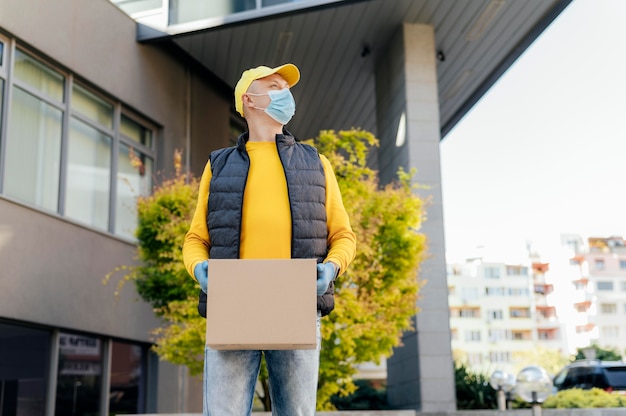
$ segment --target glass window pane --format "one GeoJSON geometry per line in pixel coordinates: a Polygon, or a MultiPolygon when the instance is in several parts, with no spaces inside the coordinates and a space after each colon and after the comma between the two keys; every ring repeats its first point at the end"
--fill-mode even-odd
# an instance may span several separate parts
{"type": "Polygon", "coordinates": [[[88,336],[65,333],[61,333],[59,341],[59,366],[57,382],[57,390],[55,416],[94,416],[99,414],[100,400],[100,391],[102,372],[102,352],[100,339],[88,336]]]}
{"type": "Polygon", "coordinates": [[[62,75],[27,55],[19,50],[16,50],[15,61],[15,77],[20,80],[28,84],[46,95],[59,101],[63,101],[64,78],[62,75]]]}
{"type": "Polygon", "coordinates": [[[0,43],[0,66],[2,66],[4,61],[3,60],[4,43],[1,40],[0,43]]]}
{"type": "Polygon", "coordinates": [[[144,349],[138,345],[113,341],[111,355],[111,374],[110,378],[109,411],[112,414],[136,414],[144,412],[145,392],[145,382],[144,349]]]}
{"type": "Polygon", "coordinates": [[[163,4],[163,0],[112,0],[114,4],[121,8],[124,12],[130,15],[137,13],[161,8],[163,4]]]}
{"type": "Polygon", "coordinates": [[[65,215],[85,223],[104,230],[108,230],[110,183],[111,149],[112,139],[108,136],[89,126],[73,118],[70,123],[68,155],[67,180],[65,208],[65,215]]]}
{"type": "Polygon", "coordinates": [[[16,87],[13,92],[6,147],[4,192],[9,196],[25,202],[45,208],[56,212],[58,199],[62,112],[16,87]]]}
{"type": "Polygon", "coordinates": [[[51,336],[48,331],[0,323],[0,415],[43,415],[44,413],[47,373],[49,366],[49,360],[51,336]]]}
{"type": "Polygon", "coordinates": [[[134,238],[137,225],[137,210],[136,205],[138,196],[150,195],[152,188],[153,166],[152,159],[137,151],[121,143],[120,142],[118,160],[115,234],[134,238]]]}
{"type": "Polygon", "coordinates": [[[110,129],[113,125],[113,106],[109,103],[105,101],[81,87],[77,85],[74,85],[72,93],[72,102],[71,100],[72,109],[78,112],[92,120],[110,129]]]}
{"type": "Polygon", "coordinates": [[[148,129],[136,122],[128,118],[129,117],[122,116],[120,130],[123,135],[132,140],[146,147],[151,148],[152,144],[152,132],[148,129]]]}
{"type": "Polygon", "coordinates": [[[210,1],[196,0],[170,0],[169,5],[169,24],[183,23],[208,18],[229,16],[230,14],[256,9],[256,0],[214,0],[210,1]]]}

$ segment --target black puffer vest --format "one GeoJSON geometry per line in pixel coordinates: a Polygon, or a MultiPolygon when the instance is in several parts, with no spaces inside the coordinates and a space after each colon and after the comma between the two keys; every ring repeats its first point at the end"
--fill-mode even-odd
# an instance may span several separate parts
{"type": "MultiPolygon", "coordinates": [[[[287,132],[282,135],[277,135],[276,143],[280,159],[285,172],[291,212],[292,228],[291,258],[316,258],[318,263],[323,261],[327,254],[327,228],[325,202],[325,174],[317,150],[311,146],[298,143],[292,135],[287,132]]],[[[208,203],[207,222],[211,243],[209,258],[216,259],[235,259],[240,257],[240,236],[242,216],[243,198],[250,162],[245,146],[249,133],[245,133],[238,138],[237,146],[218,150],[211,153],[210,158],[212,174],[208,203]]],[[[317,307],[323,316],[329,314],[334,308],[334,284],[332,283],[325,294],[317,297],[317,307]]],[[[201,290],[198,309],[201,316],[206,316],[206,294],[201,290]]]]}

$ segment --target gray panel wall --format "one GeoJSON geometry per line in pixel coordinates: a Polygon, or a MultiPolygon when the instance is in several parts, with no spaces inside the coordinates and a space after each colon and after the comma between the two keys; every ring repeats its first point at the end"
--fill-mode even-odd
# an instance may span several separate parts
{"type": "Polygon", "coordinates": [[[392,179],[400,165],[406,169],[418,168],[414,181],[429,188],[419,190],[419,195],[428,200],[427,215],[421,230],[428,238],[429,257],[422,265],[418,276],[422,284],[417,307],[419,311],[414,320],[416,331],[405,334],[402,347],[396,349],[393,356],[387,360],[388,372],[388,399],[395,408],[414,409],[429,412],[455,410],[454,376],[450,340],[444,243],[439,148],[439,126],[434,32],[432,26],[405,24],[396,34],[388,47],[388,52],[378,65],[376,74],[377,90],[377,118],[381,143],[379,162],[382,180],[386,182],[392,179]],[[406,114],[406,141],[401,147],[396,146],[396,137],[402,112],[406,114]]]}

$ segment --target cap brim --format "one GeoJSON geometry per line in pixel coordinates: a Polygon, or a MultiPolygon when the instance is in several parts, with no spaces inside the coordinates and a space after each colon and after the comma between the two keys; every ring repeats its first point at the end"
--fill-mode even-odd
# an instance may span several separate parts
{"type": "Polygon", "coordinates": [[[290,87],[292,87],[297,84],[300,78],[300,71],[295,65],[288,63],[275,68],[272,71],[269,75],[274,73],[278,74],[283,77],[290,87]]]}

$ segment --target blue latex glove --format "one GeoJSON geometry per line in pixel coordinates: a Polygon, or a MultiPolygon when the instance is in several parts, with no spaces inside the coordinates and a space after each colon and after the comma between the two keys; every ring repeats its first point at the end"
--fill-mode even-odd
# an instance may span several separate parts
{"type": "Polygon", "coordinates": [[[208,260],[206,260],[197,264],[194,269],[194,275],[204,293],[207,293],[208,281],[208,260]]]}
{"type": "Polygon", "coordinates": [[[338,270],[338,266],[331,262],[325,263],[317,263],[317,296],[321,296],[325,293],[329,286],[330,282],[334,280],[337,274],[338,270]]]}

